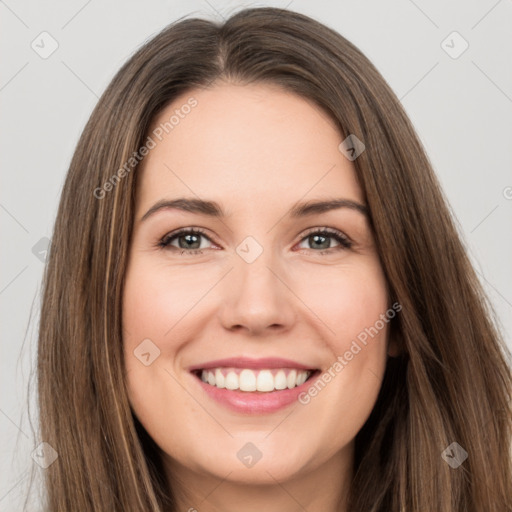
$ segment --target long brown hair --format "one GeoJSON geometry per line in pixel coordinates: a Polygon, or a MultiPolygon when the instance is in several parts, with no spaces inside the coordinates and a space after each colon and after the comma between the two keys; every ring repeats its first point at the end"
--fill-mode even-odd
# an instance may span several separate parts
{"type": "Polygon", "coordinates": [[[353,44],[331,29],[303,15],[274,7],[242,10],[221,24],[199,19],[186,19],[173,23],[140,48],[118,72],[98,102],[77,145],[63,189],[45,275],[38,350],[38,383],[41,438],[56,450],[59,458],[45,471],[46,509],[54,511],[151,511],[176,510],[172,493],[166,486],[157,447],[131,412],[124,381],[121,302],[133,220],[137,165],[124,166],[146,141],[152,121],[178,95],[220,80],[242,83],[271,83],[316,102],[338,124],[341,140],[354,133],[367,148],[353,163],[366,198],[375,239],[391,295],[403,307],[389,331],[400,347],[400,356],[389,359],[381,391],[371,416],[357,436],[349,509],[353,512],[501,512],[512,510],[511,413],[512,376],[507,361],[508,351],[495,325],[491,309],[468,258],[428,158],[396,96],[373,65],[353,44]],[[452,468],[442,455],[447,449],[453,458],[455,441],[469,456],[458,468],[452,468]]]}

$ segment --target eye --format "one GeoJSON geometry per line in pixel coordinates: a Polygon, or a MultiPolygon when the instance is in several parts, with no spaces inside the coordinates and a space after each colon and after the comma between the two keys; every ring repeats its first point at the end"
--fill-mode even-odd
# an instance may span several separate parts
{"type": "Polygon", "coordinates": [[[350,249],[352,246],[352,242],[340,231],[328,228],[321,228],[323,229],[314,228],[308,232],[306,236],[301,240],[301,244],[305,241],[310,244],[312,248],[321,249],[320,251],[313,251],[321,254],[329,254],[339,250],[350,249]],[[339,245],[331,248],[331,239],[334,239],[339,245]]]}
{"type": "Polygon", "coordinates": [[[202,254],[202,249],[206,248],[201,246],[201,238],[203,238],[211,241],[202,229],[198,228],[184,228],[175,233],[171,233],[166,235],[159,241],[158,246],[162,248],[171,248],[174,250],[181,250],[180,254],[202,254]],[[177,247],[172,242],[177,241],[178,245],[177,247]]]}
{"type": "MultiPolygon", "coordinates": [[[[205,233],[205,231],[199,228],[185,228],[173,233],[166,234],[157,244],[159,248],[166,248],[175,251],[180,251],[180,255],[186,254],[189,255],[203,254],[202,249],[208,248],[201,245],[201,238],[212,241],[205,233]]],[[[311,244],[312,249],[321,249],[313,251],[321,254],[330,254],[337,251],[352,248],[352,242],[342,232],[329,228],[312,228],[301,240],[301,244],[305,241],[311,244]],[[331,239],[334,239],[339,245],[331,248],[331,239]]]]}

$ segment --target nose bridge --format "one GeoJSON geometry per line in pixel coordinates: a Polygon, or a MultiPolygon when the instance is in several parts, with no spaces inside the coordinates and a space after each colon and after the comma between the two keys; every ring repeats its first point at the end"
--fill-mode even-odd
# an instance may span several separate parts
{"type": "Polygon", "coordinates": [[[243,326],[252,331],[258,331],[274,325],[287,325],[293,320],[293,308],[290,302],[290,293],[287,288],[278,276],[280,267],[276,252],[270,247],[265,247],[252,236],[248,236],[237,246],[234,261],[234,268],[225,284],[225,298],[222,317],[225,327],[243,326]]]}
{"type": "Polygon", "coordinates": [[[255,306],[260,302],[268,304],[276,299],[276,295],[280,295],[280,290],[277,289],[279,285],[278,281],[271,269],[277,266],[275,255],[268,241],[265,247],[252,236],[248,236],[237,246],[236,251],[238,256],[235,260],[234,278],[236,281],[235,288],[241,300],[247,300],[255,306]]]}

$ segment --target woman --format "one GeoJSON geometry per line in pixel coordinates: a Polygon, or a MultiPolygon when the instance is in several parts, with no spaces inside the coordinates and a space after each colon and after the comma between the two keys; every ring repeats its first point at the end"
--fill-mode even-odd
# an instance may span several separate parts
{"type": "Polygon", "coordinates": [[[263,510],[502,512],[512,509],[510,370],[506,362],[506,347],[490,319],[489,309],[422,146],[395,95],[371,63],[346,39],[310,18],[287,10],[264,8],[242,10],[220,26],[197,18],[173,23],[145,45],[120,69],[95,108],[76,149],[62,194],[45,281],[38,354],[41,436],[59,455],[45,472],[48,510],[248,511],[263,510]]]}

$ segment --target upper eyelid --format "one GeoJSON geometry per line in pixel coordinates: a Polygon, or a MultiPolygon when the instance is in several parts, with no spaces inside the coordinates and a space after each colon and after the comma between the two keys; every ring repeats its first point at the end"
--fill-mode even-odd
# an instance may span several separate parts
{"type": "Polygon", "coordinates": [[[319,226],[321,227],[310,228],[303,234],[301,240],[307,236],[313,233],[320,232],[326,232],[327,234],[336,235],[340,236],[347,239],[347,240],[351,241],[351,238],[343,231],[335,228],[331,228],[326,226],[323,227],[319,226]]]}

